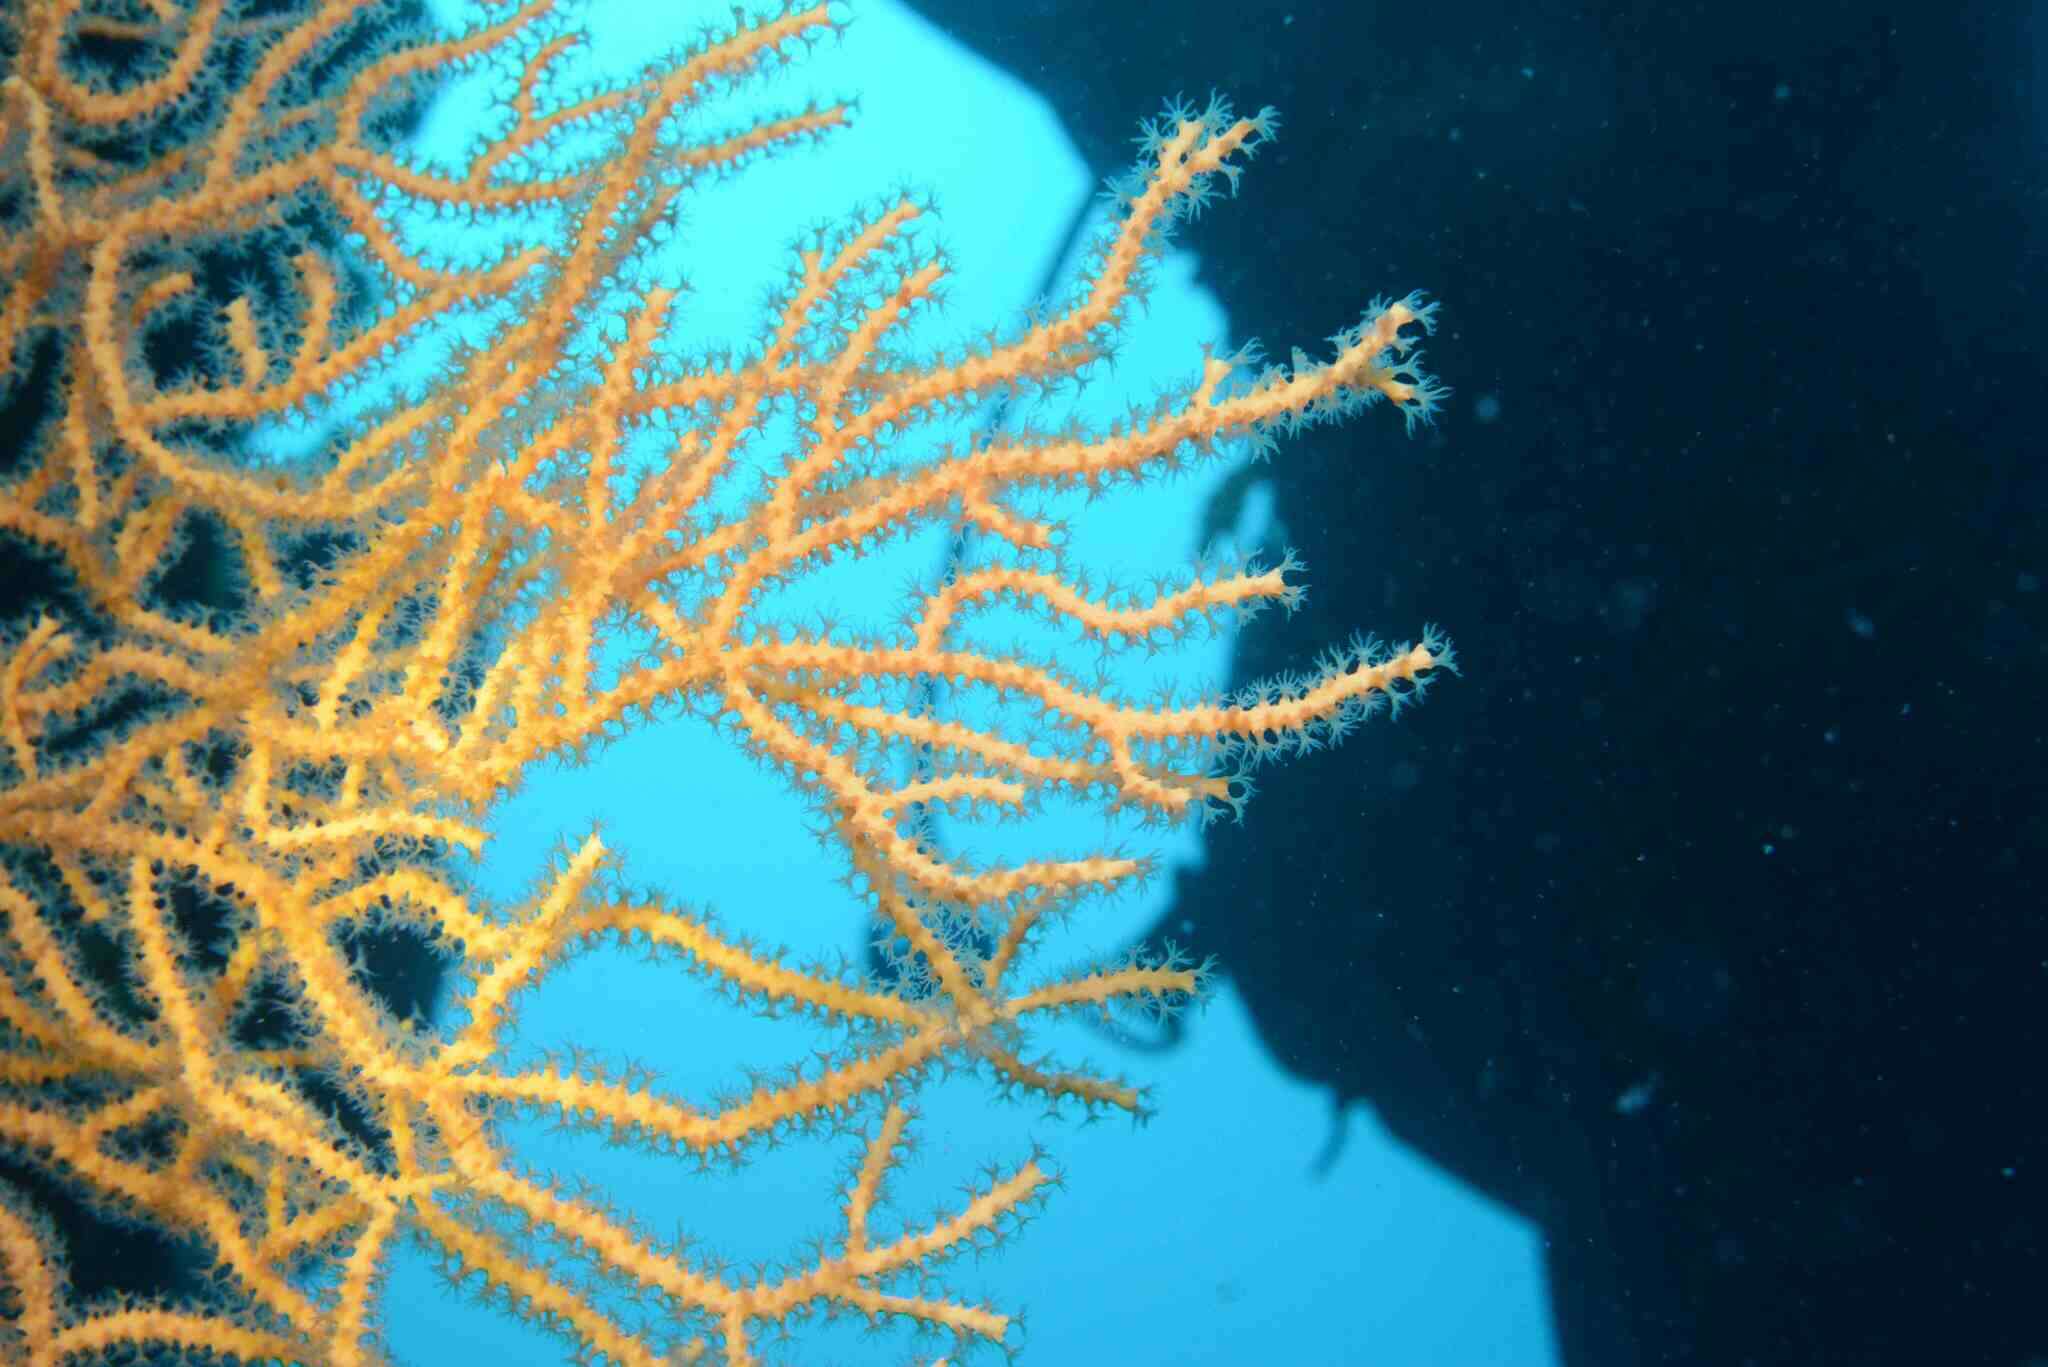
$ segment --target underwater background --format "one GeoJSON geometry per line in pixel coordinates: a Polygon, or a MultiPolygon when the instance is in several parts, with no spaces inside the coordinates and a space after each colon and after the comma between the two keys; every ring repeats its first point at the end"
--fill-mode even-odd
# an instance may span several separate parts
{"type": "MultiPolygon", "coordinates": [[[[1442,623],[1463,671],[1393,723],[1378,718],[1333,750],[1264,769],[1244,821],[1173,834],[1148,893],[1077,915],[1047,961],[1170,940],[1220,968],[1208,1005],[1152,1029],[1061,1026],[1045,1042],[1152,1088],[1150,1123],[1034,1123],[1066,1184],[1028,1228],[947,1282],[1025,1315],[1022,1363],[1560,1364],[2048,1364],[2043,1274],[2048,821],[2048,481],[2041,437],[2048,174],[2048,15],[2039,4],[1727,3],[1151,4],[860,0],[844,43],[820,48],[765,93],[860,94],[856,128],[770,160],[692,205],[688,327],[704,339],[747,337],[791,235],[904,184],[936,195],[960,331],[1005,321],[1069,281],[1104,179],[1128,167],[1136,127],[1175,94],[1278,107],[1284,123],[1230,200],[1184,228],[1096,415],[1186,377],[1202,342],[1315,351],[1374,297],[1424,289],[1444,307],[1429,366],[1455,391],[1435,426],[1406,437],[1382,411],[1133,500],[1075,510],[1079,557],[1114,572],[1182,564],[1219,539],[1302,556],[1309,600],[1178,655],[1173,669],[1231,689],[1300,665],[1359,630],[1401,639],[1442,623]]],[[[566,834],[598,822],[629,873],[771,944],[860,958],[872,934],[790,795],[710,736],[684,724],[635,731],[584,768],[536,770],[471,872],[488,894],[518,896],[566,834]]],[[[729,1083],[734,1059],[787,1057],[797,1024],[755,1021],[628,956],[598,952],[554,976],[520,1020],[520,1045],[627,1053],[684,1091],[729,1083]]],[[[659,1230],[679,1218],[747,1258],[776,1259],[835,1218],[817,1199],[850,1147],[792,1145],[711,1175],[536,1125],[518,1151],[618,1191],[659,1230]]],[[[448,1289],[423,1251],[398,1259],[384,1293],[384,1331],[399,1362],[557,1362],[561,1345],[448,1289]]],[[[1017,1122],[969,1075],[933,1089],[899,1198],[917,1210],[1020,1149],[1017,1122]]],[[[131,1231],[92,1227],[72,1249],[81,1290],[190,1275],[131,1231]]],[[[830,590],[880,614],[957,549],[939,538],[834,573],[830,590]]],[[[591,31],[626,63],[696,25],[692,5],[592,5],[591,31]]],[[[837,1324],[771,1353],[770,1361],[881,1364],[931,1356],[910,1339],[837,1324]]],[[[0,549],[0,620],[27,619],[40,593],[0,549]]],[[[1102,820],[1076,811],[1032,826],[1032,841],[1101,844],[1102,820]]],[[[415,139],[468,137],[454,99],[421,107],[415,139]]],[[[428,978],[419,1011],[446,1014],[428,978]]]]}

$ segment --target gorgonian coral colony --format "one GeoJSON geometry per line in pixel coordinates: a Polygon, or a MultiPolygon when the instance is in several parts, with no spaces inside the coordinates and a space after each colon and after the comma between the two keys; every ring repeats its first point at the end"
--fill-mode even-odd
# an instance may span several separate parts
{"type": "Polygon", "coordinates": [[[762,1342],[822,1308],[1003,1343],[1011,1318],[946,1291],[940,1265],[1007,1232],[1053,1180],[1042,1156],[997,1169],[929,1223],[884,1216],[882,1181],[906,1157],[911,1100],[938,1067],[978,1068],[997,1089],[1136,1113],[1138,1089],[1023,1053],[1034,1020],[1121,1005],[1171,1007],[1200,992],[1202,971],[1168,954],[1034,973],[1028,952],[1052,917],[1147,871],[1131,853],[979,864],[917,838],[915,812],[1002,818],[1058,793],[1166,823],[1234,807],[1260,757],[1333,739],[1377,704],[1412,696],[1449,659],[1444,642],[1339,649],[1313,670],[1241,697],[1141,702],[1026,652],[989,650],[970,628],[996,608],[1031,612],[1115,653],[1297,595],[1292,563],[1208,562],[1146,592],[1097,592],[1069,561],[1046,495],[1140,484],[1381,399],[1425,418],[1441,396],[1410,350],[1432,313],[1416,296],[1372,308],[1323,361],[1269,368],[1202,352],[1190,384],[1107,428],[1029,419],[963,443],[930,437],[995,396],[1037,415],[1107,356],[1172,222],[1235,181],[1274,117],[1177,106],[1155,123],[1073,296],[973,345],[931,350],[912,337],[947,275],[908,196],[798,239],[758,337],[727,353],[670,344],[686,296],[662,252],[694,190],[846,122],[846,106],[812,104],[703,135],[690,114],[838,29],[826,6],[735,17],[618,82],[580,73],[575,20],[550,3],[479,5],[456,35],[424,32],[387,5],[49,1],[16,13],[0,107],[0,351],[17,442],[1,466],[0,530],[25,609],[0,633],[0,1251],[6,1352],[38,1364],[166,1345],[246,1358],[351,1363],[381,1358],[373,1289],[402,1231],[583,1352],[621,1363],[757,1360],[762,1342]],[[799,790],[900,959],[887,976],[784,961],[661,896],[628,889],[595,833],[565,844],[545,885],[517,906],[484,899],[449,864],[536,759],[567,759],[666,708],[694,711],[799,790]],[[521,997],[579,948],[625,941],[725,986],[745,1006],[815,1019],[826,1047],[705,1107],[587,1058],[516,1062],[504,1046],[521,997]],[[725,1267],[711,1250],[657,1239],[598,1194],[511,1162],[502,1123],[533,1110],[674,1155],[742,1159],[762,1140],[816,1128],[862,1135],[853,1177],[817,1194],[838,1232],[772,1272],[725,1267]],[[782,619],[775,592],[931,524],[972,530],[981,549],[880,629],[782,619]],[[202,1293],[76,1298],[49,1195],[187,1239],[212,1266],[202,1293]],[[437,166],[405,150],[407,108],[457,81],[496,97],[464,163],[437,166]],[[451,1019],[430,1026],[397,1006],[365,946],[394,934],[443,957],[455,986],[451,1019]],[[247,437],[265,423],[322,433],[310,456],[259,460],[247,437]],[[429,333],[446,345],[431,384],[408,379],[397,358],[429,333]],[[934,679],[971,706],[923,706],[934,679]]]}

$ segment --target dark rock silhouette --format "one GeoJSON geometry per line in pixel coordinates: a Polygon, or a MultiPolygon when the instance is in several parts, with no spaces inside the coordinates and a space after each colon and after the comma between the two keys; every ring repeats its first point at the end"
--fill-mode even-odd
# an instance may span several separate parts
{"type": "MultiPolygon", "coordinates": [[[[1192,224],[1184,237],[1240,331],[1281,350],[1332,330],[1331,302],[1423,286],[1445,301],[1431,366],[1459,391],[1439,432],[1407,443],[1370,423],[1305,436],[1268,466],[1284,537],[1309,563],[1307,611],[1255,622],[1241,642],[1235,685],[1290,666],[1355,629],[1449,629],[1466,670],[1395,727],[1374,723],[1336,752],[1268,769],[1242,825],[1216,828],[1208,867],[1184,878],[1154,933],[1219,957],[1281,1065],[1373,1109],[1405,1143],[1545,1229],[1558,1335],[1569,1365],[1997,1362],[2048,1354],[2033,1300],[2042,1251],[2043,870],[2048,810],[2040,700],[2048,691],[2048,485],[2041,454],[2044,122],[2026,6],[1533,4],[1156,6],[916,0],[921,10],[1043,93],[1104,176],[1124,167],[1133,121],[1174,91],[1279,105],[1286,130],[1248,173],[1245,203],[1192,224]]],[[[1235,522],[1234,490],[1213,510],[1212,530],[1235,522]]]]}

